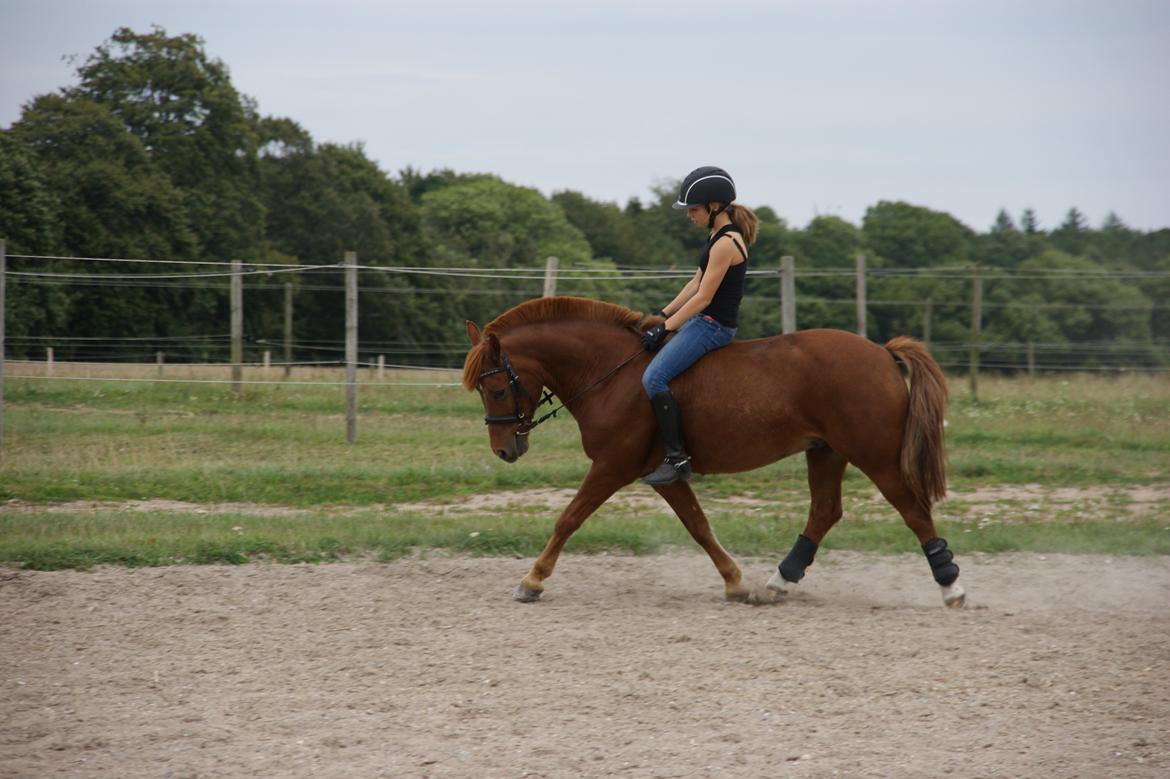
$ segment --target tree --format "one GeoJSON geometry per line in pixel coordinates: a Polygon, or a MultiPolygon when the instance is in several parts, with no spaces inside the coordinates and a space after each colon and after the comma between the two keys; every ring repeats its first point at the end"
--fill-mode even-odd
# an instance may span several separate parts
{"type": "Polygon", "coordinates": [[[257,143],[257,152],[260,160],[282,159],[297,154],[311,154],[314,150],[315,144],[310,133],[293,120],[288,118],[264,117],[258,120],[256,127],[257,143]]]}
{"type": "Polygon", "coordinates": [[[856,226],[841,217],[822,215],[816,217],[799,233],[794,238],[797,253],[796,257],[802,268],[826,269],[831,268],[850,268],[854,266],[856,256],[863,251],[863,237],[861,231],[856,226]]]}
{"type": "Polygon", "coordinates": [[[923,267],[943,265],[960,265],[968,263],[974,233],[951,215],[902,202],[882,201],[867,210],[862,226],[865,242],[870,249],[887,264],[903,267],[923,267]]]}
{"type": "Polygon", "coordinates": [[[589,243],[593,257],[607,258],[619,265],[639,265],[644,252],[644,248],[632,221],[626,218],[616,204],[595,202],[579,192],[567,190],[554,193],[552,199],[563,211],[568,221],[581,232],[589,243]]]}
{"type": "Polygon", "coordinates": [[[462,182],[466,182],[484,178],[487,174],[460,174],[449,168],[434,170],[425,174],[409,166],[399,172],[399,180],[415,203],[420,203],[423,196],[429,192],[462,182]]]}
{"type": "Polygon", "coordinates": [[[190,258],[198,253],[198,245],[184,209],[183,197],[142,146],[103,105],[87,99],[45,95],[28,104],[12,131],[38,158],[48,184],[68,218],[63,218],[62,245],[70,251],[91,256],[120,257],[190,258]]]}
{"type": "Polygon", "coordinates": [[[161,27],[154,27],[150,33],[140,34],[122,27],[78,68],[79,85],[64,91],[69,99],[87,98],[106,107],[142,144],[143,148],[181,191],[194,228],[208,256],[217,259],[254,259],[262,249],[264,217],[259,191],[256,126],[258,122],[254,104],[236,92],[224,63],[207,57],[200,37],[190,34],[169,37],[161,27]]]}
{"type": "MultiPolygon", "coordinates": [[[[55,194],[62,252],[82,256],[187,259],[198,255],[199,246],[186,215],[183,196],[153,162],[137,137],[128,132],[105,106],[85,98],[44,95],[30,103],[10,132],[37,158],[46,188],[55,194]]],[[[178,289],[163,285],[152,287],[128,280],[118,285],[70,289],[69,331],[110,336],[167,335],[202,326],[195,320],[175,321],[175,311],[196,315],[215,298],[195,289],[178,289]]],[[[142,265],[126,265],[110,272],[145,273],[142,265]]]]}
{"type": "Polygon", "coordinates": [[[0,130],[0,237],[7,239],[8,253],[50,254],[59,251],[61,226],[57,217],[59,204],[46,180],[45,172],[34,155],[14,132],[0,130]]]}
{"type": "Polygon", "coordinates": [[[814,327],[832,327],[851,328],[853,313],[847,305],[837,302],[851,298],[854,293],[855,276],[850,272],[854,267],[857,255],[864,253],[861,231],[854,225],[838,216],[820,215],[811,220],[803,231],[794,232],[791,237],[797,275],[798,323],[801,328],[814,327]],[[830,275],[825,272],[840,271],[830,275]],[[822,275],[801,275],[811,273],[822,275]]]}
{"type": "MultiPolygon", "coordinates": [[[[895,266],[903,268],[950,267],[968,265],[975,257],[975,234],[951,215],[902,202],[883,201],[867,210],[862,228],[871,267],[895,266]]],[[[937,304],[958,295],[954,286],[939,278],[877,277],[869,284],[869,294],[874,303],[870,307],[870,337],[879,340],[898,334],[918,332],[924,311],[918,301],[932,300],[937,304]],[[877,304],[880,300],[892,301],[885,305],[877,304]]],[[[936,315],[934,339],[944,334],[950,324],[944,317],[936,315]]]]}
{"type": "Polygon", "coordinates": [[[1029,237],[1019,231],[1005,209],[1000,209],[995,222],[988,233],[975,237],[973,256],[977,264],[997,267],[1014,267],[1029,256],[1031,252],[1029,237]]]}
{"type": "MultiPolygon", "coordinates": [[[[1086,279],[1058,276],[1041,285],[1044,299],[1050,302],[1067,304],[1068,308],[1053,312],[1053,318],[1069,341],[1086,341],[1123,345],[1149,341],[1150,305],[1132,285],[1115,279],[1086,279]]],[[[1099,266],[1087,260],[1063,255],[1058,252],[1050,252],[1023,267],[1059,268],[1083,271],[1098,270],[1099,266]]]]}
{"type": "Polygon", "coordinates": [[[1107,267],[1120,268],[1130,264],[1135,255],[1134,244],[1139,240],[1139,233],[1130,229],[1115,212],[1109,212],[1104,221],[1100,230],[1092,232],[1088,235],[1086,251],[1091,257],[1107,267]]]}
{"type": "MultiPolygon", "coordinates": [[[[697,257],[707,237],[706,229],[696,228],[680,211],[673,208],[672,204],[677,201],[678,182],[668,182],[651,188],[655,198],[652,203],[641,203],[634,216],[635,229],[643,238],[647,247],[647,254],[639,264],[662,268],[694,268],[697,263],[697,257]]],[[[627,212],[633,210],[627,207],[627,212]]]]}
{"type": "Polygon", "coordinates": [[[1146,270],[1152,270],[1165,269],[1165,262],[1170,256],[1170,228],[1165,228],[1155,231],[1141,234],[1129,244],[1127,262],[1134,267],[1146,270]]]}
{"type": "MultiPolygon", "coordinates": [[[[480,176],[427,192],[420,200],[425,239],[440,251],[445,264],[484,269],[530,269],[536,278],[492,279],[478,282],[480,289],[465,289],[467,294],[452,301],[455,310],[465,312],[453,321],[460,322],[465,318],[488,320],[524,299],[540,295],[543,286],[542,273],[548,256],[557,256],[562,269],[595,267],[590,246],[581,232],[568,221],[562,209],[535,190],[509,184],[494,176],[480,176]]],[[[612,288],[582,281],[571,287],[559,282],[558,292],[610,298],[612,288]]]]}
{"type": "Polygon", "coordinates": [[[1057,249],[1071,255],[1078,255],[1083,253],[1087,245],[1087,224],[1083,214],[1074,206],[1067,212],[1064,222],[1055,230],[1051,233],[1050,240],[1053,246],[1057,249]]]}
{"type": "MultiPolygon", "coordinates": [[[[11,131],[0,131],[0,238],[5,238],[7,254],[55,255],[61,252],[60,206],[35,155],[11,131]]],[[[63,287],[17,282],[14,276],[8,282],[5,316],[8,354],[13,357],[24,358],[29,356],[27,337],[60,331],[67,320],[69,297],[63,287]]],[[[10,258],[7,265],[10,270],[25,268],[18,259],[10,258]]],[[[30,264],[29,269],[43,266],[30,264]]]]}
{"type": "MultiPolygon", "coordinates": [[[[355,251],[361,265],[385,266],[426,265],[430,256],[422,237],[420,213],[403,186],[389,178],[366,155],[361,145],[313,144],[307,133],[289,119],[265,123],[269,132],[260,163],[270,250],[307,265],[341,263],[345,251],[355,251]]],[[[437,338],[435,296],[409,294],[413,284],[426,289],[431,281],[394,274],[365,272],[360,283],[369,292],[362,298],[360,327],[364,333],[379,334],[369,340],[385,340],[397,333],[397,339],[412,343],[437,338]]],[[[336,340],[344,325],[343,298],[336,289],[342,285],[342,273],[320,277],[329,280],[325,290],[308,290],[298,296],[297,337],[303,339],[336,340]]],[[[269,318],[255,327],[274,338],[280,325],[271,306],[269,318]]]]}
{"type": "Polygon", "coordinates": [[[1065,220],[1062,224],[1060,229],[1075,232],[1084,232],[1087,228],[1087,223],[1082,213],[1075,207],[1073,207],[1067,212],[1065,220]]]}
{"type": "Polygon", "coordinates": [[[1006,209],[1001,208],[998,213],[995,222],[991,228],[993,232],[1012,232],[1016,231],[1016,226],[1006,209]]]}
{"type": "MultiPolygon", "coordinates": [[[[1167,353],[1167,345],[1170,345],[1170,250],[1167,250],[1157,262],[1153,263],[1151,270],[1161,271],[1164,275],[1147,281],[1141,285],[1141,289],[1146,298],[1151,304],[1150,326],[1152,338],[1160,342],[1161,363],[1165,365],[1170,363],[1170,357],[1167,353]]],[[[1170,230],[1163,230],[1159,232],[1170,240],[1170,230]]]]}
{"type": "Polygon", "coordinates": [[[1035,212],[1032,208],[1026,208],[1021,215],[1021,228],[1024,233],[1030,235],[1036,234],[1040,232],[1039,225],[1035,212]]]}
{"type": "Polygon", "coordinates": [[[796,249],[796,239],[786,222],[776,214],[774,210],[767,206],[762,206],[753,210],[759,221],[756,240],[751,250],[752,264],[754,268],[767,267],[778,268],[781,256],[792,255],[796,249]]]}
{"type": "Polygon", "coordinates": [[[562,210],[535,190],[508,184],[494,176],[479,179],[460,183],[427,193],[422,199],[424,223],[429,236],[459,251],[478,266],[495,268],[544,267],[545,256],[558,256],[563,266],[592,257],[589,245],[580,231],[569,223],[562,210]]]}

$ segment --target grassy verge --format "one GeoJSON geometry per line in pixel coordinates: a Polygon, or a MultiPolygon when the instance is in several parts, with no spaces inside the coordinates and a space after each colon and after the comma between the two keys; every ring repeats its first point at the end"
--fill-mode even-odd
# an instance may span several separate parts
{"type": "MultiPolygon", "coordinates": [[[[538,488],[574,488],[588,467],[574,422],[566,416],[534,432],[531,452],[516,465],[503,464],[489,452],[478,399],[458,388],[369,383],[362,386],[358,444],[345,444],[341,392],[333,387],[250,385],[239,398],[217,385],[39,381],[10,378],[6,383],[6,437],[0,476],[0,500],[44,507],[43,511],[0,512],[0,560],[40,567],[84,567],[104,562],[139,565],[250,560],[323,560],[357,554],[388,558],[434,548],[469,554],[536,554],[545,543],[556,509],[492,511],[441,517],[393,508],[396,504],[424,501],[439,504],[471,496],[538,488]],[[99,510],[68,514],[53,505],[73,501],[125,501],[142,499],[300,508],[297,515],[268,516],[261,510],[231,514],[99,510]]],[[[1170,512],[1164,489],[1170,481],[1170,385],[1161,377],[1091,377],[1029,380],[984,379],[977,404],[958,388],[947,418],[951,485],[959,494],[935,515],[954,546],[965,551],[1031,550],[1130,554],[1169,553],[1164,519],[1170,512]],[[1009,492],[1023,484],[1050,493],[1072,488],[1076,495],[1065,501],[1041,501],[1009,492]],[[1134,510],[1124,490],[1155,486],[1163,497],[1134,510]],[[990,489],[994,498],[967,499],[990,489]]],[[[751,473],[703,477],[694,484],[723,542],[738,554],[782,554],[802,523],[807,504],[804,458],[795,457],[751,473]],[[733,498],[771,502],[757,511],[718,505],[733,498]]],[[[610,505],[592,518],[570,544],[570,551],[648,552],[692,543],[676,520],[664,512],[610,505]]],[[[845,481],[846,518],[827,539],[828,546],[885,551],[913,551],[914,539],[860,472],[850,468],[845,481]]],[[[455,380],[406,374],[394,380],[455,380]]]]}
{"type": "MultiPolygon", "coordinates": [[[[389,517],[365,511],[341,515],[319,512],[296,518],[225,514],[220,515],[127,513],[59,514],[20,518],[0,517],[0,560],[17,561],[32,569],[84,568],[109,563],[137,566],[220,563],[236,564],[250,561],[315,562],[362,556],[386,560],[433,550],[472,555],[536,556],[544,546],[552,523],[546,515],[471,515],[438,519],[414,513],[389,517]]],[[[1149,519],[1121,525],[1092,522],[1066,522],[986,526],[974,521],[945,523],[940,529],[959,553],[1025,551],[1109,554],[1170,554],[1170,530],[1166,523],[1149,519]]],[[[669,515],[604,511],[589,520],[569,544],[567,551],[581,553],[607,552],[645,554],[668,549],[696,549],[679,522],[669,515]]],[[[724,545],[737,556],[783,556],[802,524],[794,518],[751,519],[717,514],[711,519],[724,545]]],[[[918,551],[915,538],[900,522],[841,522],[826,539],[825,548],[897,553],[918,551]]]]}

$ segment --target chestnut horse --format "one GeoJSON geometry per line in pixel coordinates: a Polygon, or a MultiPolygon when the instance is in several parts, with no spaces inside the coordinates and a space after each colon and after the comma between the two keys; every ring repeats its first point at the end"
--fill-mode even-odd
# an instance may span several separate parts
{"type": "MultiPolygon", "coordinates": [[[[845,468],[850,462],[870,478],[919,539],[948,606],[962,606],[964,597],[953,556],[935,530],[930,507],[946,493],[942,420],[948,393],[941,371],[919,341],[897,336],[883,347],[845,331],[824,329],[736,342],[713,352],[671,382],[682,411],[685,441],[696,473],[728,473],[754,469],[799,452],[805,452],[811,501],[806,527],[766,587],[780,592],[801,579],[823,537],[842,516],[841,487],[845,468]],[[908,388],[898,363],[909,375],[908,388]]],[[[523,302],[481,329],[468,320],[466,329],[473,345],[465,360],[463,384],[482,395],[492,451],[509,463],[525,453],[543,389],[561,399],[578,424],[585,453],[592,463],[574,498],[559,516],[546,546],[512,595],[520,602],[538,599],[564,545],[585,519],[617,491],[652,470],[664,458],[655,420],[639,379],[652,356],[640,349],[639,330],[659,321],[623,307],[584,298],[552,297],[523,302]]],[[[743,583],[740,569],[717,540],[689,482],[655,487],[722,575],[728,600],[748,600],[751,590],[743,583]]]]}

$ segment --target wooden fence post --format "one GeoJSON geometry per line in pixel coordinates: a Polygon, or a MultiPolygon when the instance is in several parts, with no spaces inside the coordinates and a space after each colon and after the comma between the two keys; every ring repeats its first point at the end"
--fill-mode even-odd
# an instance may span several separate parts
{"type": "Polygon", "coordinates": [[[554,256],[549,256],[546,261],[546,268],[543,291],[543,297],[550,297],[555,296],[556,292],[557,274],[559,262],[558,258],[554,256]]]}
{"type": "Polygon", "coordinates": [[[239,396],[242,384],[242,365],[243,355],[242,346],[243,322],[242,264],[240,260],[231,260],[230,307],[231,369],[231,388],[234,394],[239,396]]]}
{"type": "Polygon", "coordinates": [[[866,277],[866,258],[864,254],[858,254],[855,259],[856,265],[856,303],[857,333],[864,338],[867,337],[867,300],[866,277]]]}
{"type": "Polygon", "coordinates": [[[285,294],[284,299],[284,379],[289,379],[291,374],[292,354],[293,295],[292,283],[286,281],[284,285],[285,294]]]}
{"type": "Polygon", "coordinates": [[[45,376],[52,376],[54,372],[54,347],[46,347],[46,363],[45,376]]]}
{"type": "Polygon", "coordinates": [[[358,305],[357,260],[356,252],[348,251],[344,254],[345,276],[345,364],[346,428],[346,438],[348,443],[355,443],[357,438],[357,373],[356,368],[358,344],[358,305]]]}
{"type": "Polygon", "coordinates": [[[795,332],[796,328],[796,308],[794,278],[794,257],[784,255],[781,259],[781,268],[780,273],[782,330],[784,334],[795,332]]]}
{"type": "Polygon", "coordinates": [[[1027,372],[1030,377],[1035,376],[1035,357],[1034,342],[1028,341],[1026,347],[1026,356],[1027,372]]]}
{"type": "Polygon", "coordinates": [[[0,463],[3,462],[4,418],[5,342],[5,321],[6,281],[6,240],[0,237],[0,463]]]}
{"type": "Polygon", "coordinates": [[[164,351],[157,351],[156,354],[157,372],[158,378],[162,378],[164,374],[164,351]]]}
{"type": "Polygon", "coordinates": [[[380,354],[377,358],[377,380],[381,382],[384,380],[385,364],[385,355],[380,354]]]}
{"type": "Polygon", "coordinates": [[[982,305],[982,280],[979,266],[974,266],[972,272],[971,329],[969,355],[969,387],[972,398],[977,400],[977,391],[980,350],[982,305]]]}

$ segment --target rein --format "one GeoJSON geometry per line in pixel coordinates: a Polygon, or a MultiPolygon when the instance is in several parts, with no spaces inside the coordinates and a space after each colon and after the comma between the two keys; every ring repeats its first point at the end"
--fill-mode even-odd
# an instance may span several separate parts
{"type": "Polygon", "coordinates": [[[516,436],[527,436],[531,430],[548,420],[555,417],[558,412],[610,378],[645,351],[641,347],[608,372],[576,393],[557,407],[530,422],[526,422],[524,413],[520,403],[520,395],[523,394],[532,403],[534,416],[539,407],[546,403],[552,405],[554,396],[551,391],[545,391],[540,401],[536,402],[520,381],[511,364],[506,352],[501,352],[501,367],[491,369],[480,374],[479,379],[481,386],[483,378],[499,373],[505,373],[508,379],[515,406],[514,415],[502,416],[484,415],[485,424],[506,424],[519,423],[523,428],[516,430],[516,436]]]}

